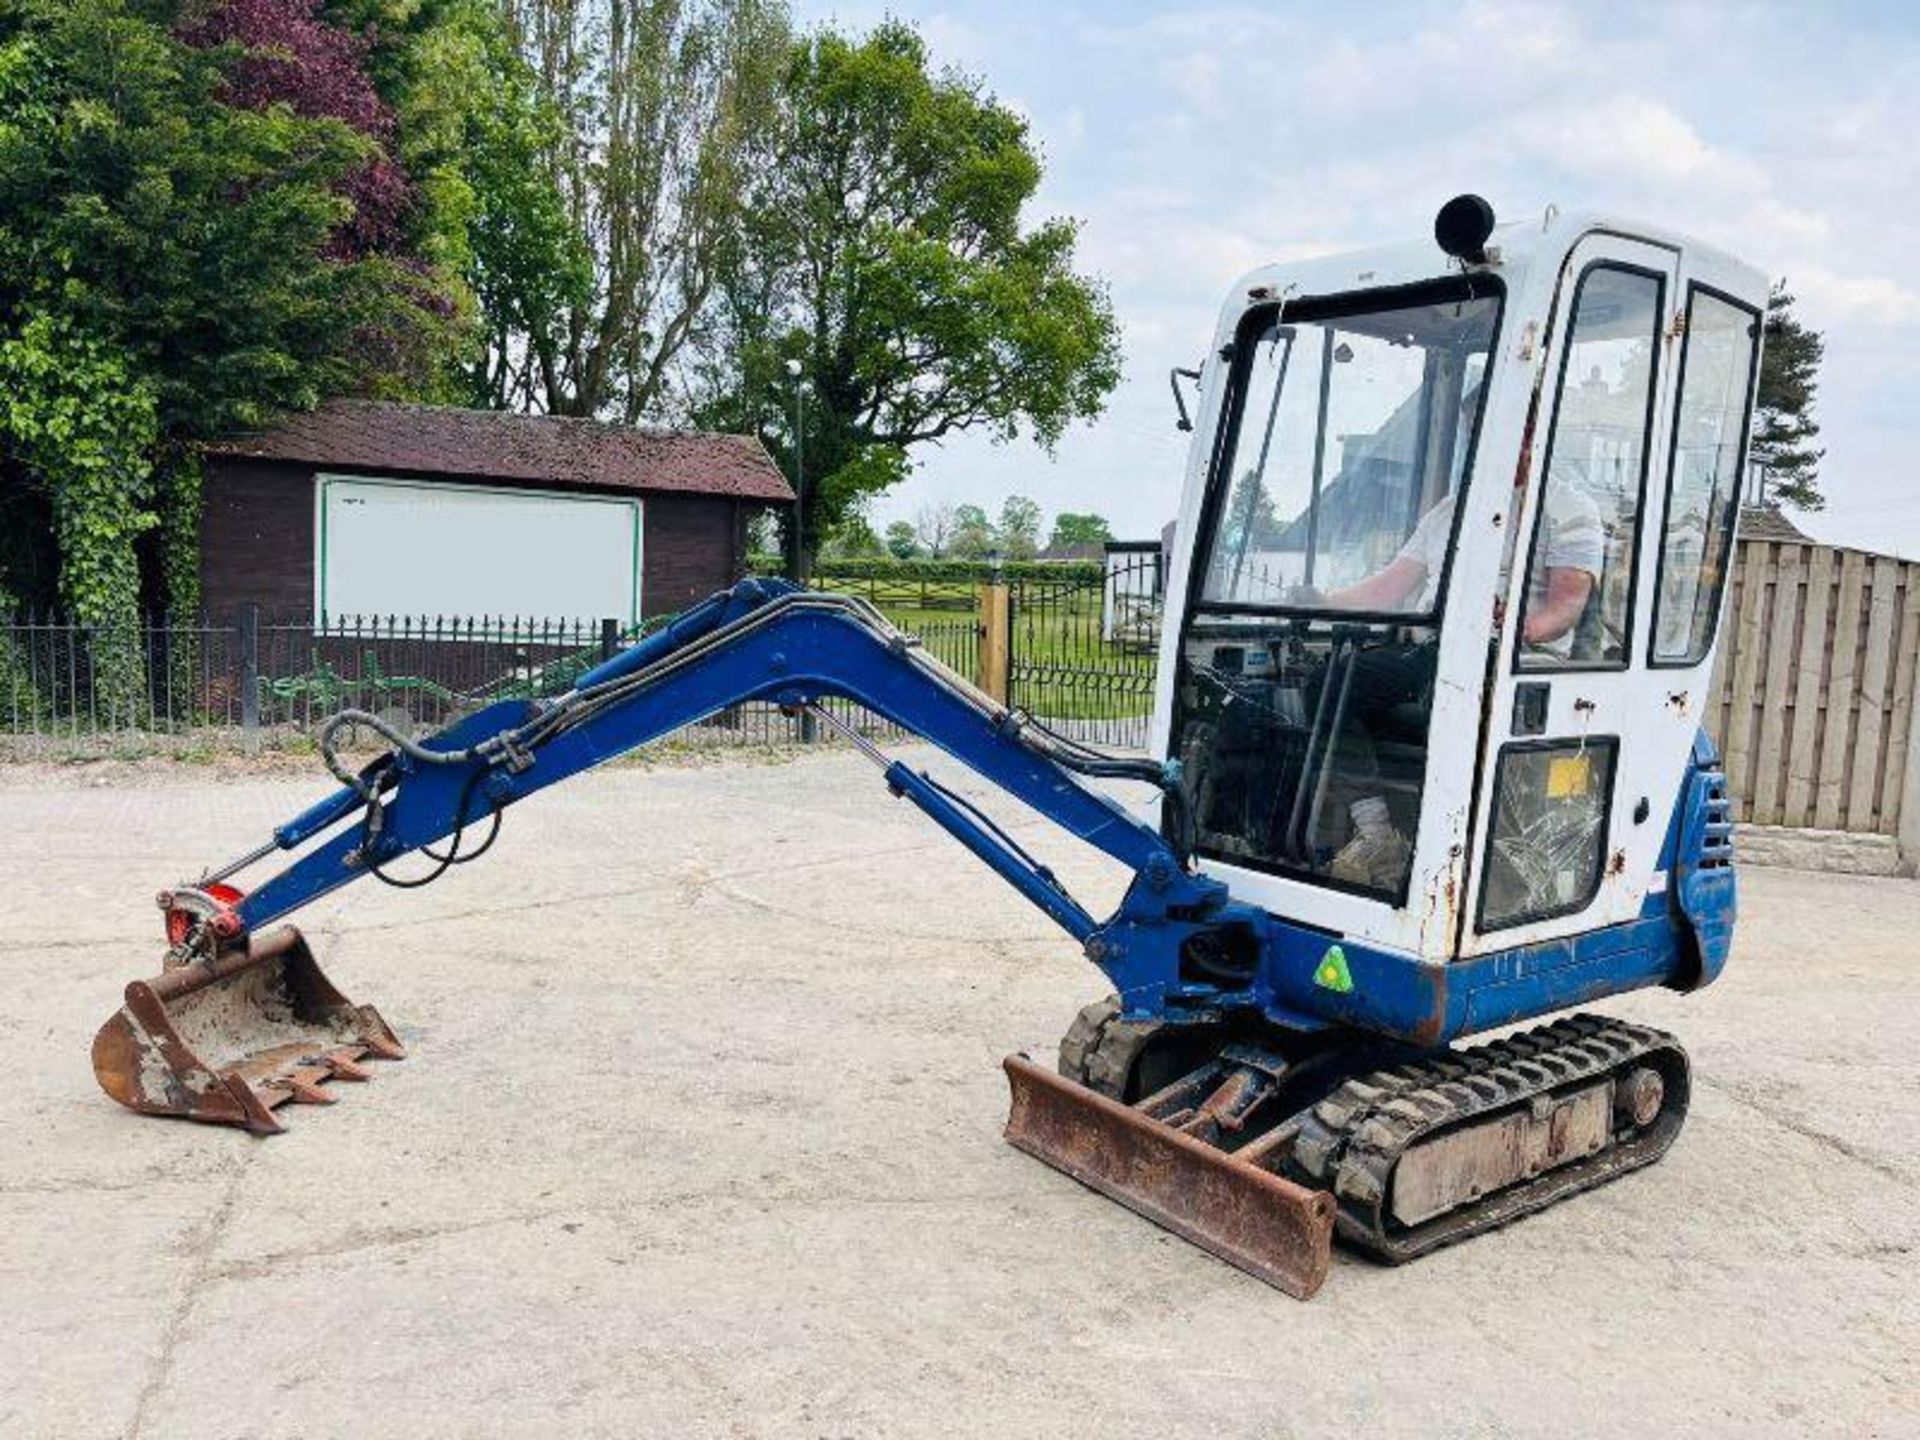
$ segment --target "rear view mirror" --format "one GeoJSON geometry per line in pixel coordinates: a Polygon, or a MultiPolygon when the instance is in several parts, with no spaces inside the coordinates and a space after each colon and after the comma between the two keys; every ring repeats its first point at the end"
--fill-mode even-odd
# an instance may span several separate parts
{"type": "Polygon", "coordinates": [[[1184,377],[1198,383],[1202,373],[1196,368],[1173,367],[1168,378],[1178,412],[1177,429],[1183,433],[1191,432],[1193,427],[1180,386],[1180,379],[1184,377]]]}

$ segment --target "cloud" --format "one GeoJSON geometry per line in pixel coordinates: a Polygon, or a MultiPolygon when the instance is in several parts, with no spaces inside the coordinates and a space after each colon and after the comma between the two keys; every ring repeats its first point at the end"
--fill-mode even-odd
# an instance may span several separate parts
{"type": "Polygon", "coordinates": [[[1229,97],[1223,93],[1223,75],[1220,57],[1209,49],[1188,50],[1163,60],[1159,67],[1159,73],[1166,86],[1183,105],[1202,114],[1218,114],[1222,112],[1229,97]]]}
{"type": "Polygon", "coordinates": [[[1710,179],[1720,186],[1764,187],[1764,172],[1745,157],[1709,144],[1683,116],[1658,99],[1626,92],[1591,101],[1576,101],[1535,111],[1521,120],[1515,133],[1542,158],[1574,176],[1664,184],[1710,179]]]}
{"type": "Polygon", "coordinates": [[[1481,0],[1463,7],[1464,25],[1476,44],[1491,44],[1510,59],[1532,66],[1557,66],[1576,50],[1569,16],[1552,5],[1541,3],[1495,3],[1491,0],[1481,0]]]}
{"type": "Polygon", "coordinates": [[[1882,275],[1841,274],[1819,266],[1805,266],[1795,270],[1788,278],[1799,302],[1823,324],[1855,324],[1908,327],[1920,321],[1920,290],[1882,275]]]}

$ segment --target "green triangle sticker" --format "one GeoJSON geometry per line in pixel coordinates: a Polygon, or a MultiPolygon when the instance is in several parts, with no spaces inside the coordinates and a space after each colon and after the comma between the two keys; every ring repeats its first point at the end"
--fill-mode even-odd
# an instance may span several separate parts
{"type": "Polygon", "coordinates": [[[1314,973],[1314,980],[1317,985],[1342,994],[1350,993],[1355,988],[1343,949],[1337,944],[1328,948],[1314,973]]]}

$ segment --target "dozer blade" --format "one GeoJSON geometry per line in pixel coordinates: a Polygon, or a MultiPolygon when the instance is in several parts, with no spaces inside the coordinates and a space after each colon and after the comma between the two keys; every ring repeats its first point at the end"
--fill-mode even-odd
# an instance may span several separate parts
{"type": "Polygon", "coordinates": [[[1335,1210],[1333,1196],[1304,1187],[1062,1077],[1017,1054],[1003,1061],[1011,1086],[1011,1109],[1005,1133],[1008,1142],[1297,1299],[1310,1299],[1328,1275],[1335,1210]]]}
{"type": "Polygon", "coordinates": [[[327,980],[297,929],[283,926],[205,961],[193,961],[127,986],[124,1006],[97,1032],[92,1051],[95,1074],[108,1096],[139,1112],[240,1126],[261,1134],[285,1129],[272,1111],[284,1102],[329,1103],[337,1097],[321,1082],[368,1079],[363,1058],[399,1059],[405,1051],[373,1007],[353,1005],[327,980]]]}

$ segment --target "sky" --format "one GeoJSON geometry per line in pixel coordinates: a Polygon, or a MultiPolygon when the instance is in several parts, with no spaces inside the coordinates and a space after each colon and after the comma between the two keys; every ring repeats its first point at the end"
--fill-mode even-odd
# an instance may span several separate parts
{"type": "Polygon", "coordinates": [[[1030,495],[1045,511],[1097,510],[1121,538],[1152,538],[1177,508],[1187,438],[1176,433],[1167,370],[1198,361],[1227,288],[1254,265],[1430,236],[1435,209],[1462,190],[1486,195],[1504,220],[1539,215],[1550,204],[1634,216],[1714,242],[1789,283],[1801,317],[1828,340],[1818,404],[1827,510],[1793,517],[1817,538],[1920,558],[1920,16],[1920,4],[1396,2],[1182,6],[1121,0],[1092,4],[795,0],[797,21],[862,30],[890,14],[915,22],[938,64],[967,72],[1027,119],[1047,172],[1030,217],[1069,216],[1081,222],[1080,269],[1106,282],[1123,335],[1125,378],[1100,419],[1072,430],[1050,455],[1027,439],[999,446],[973,435],[917,450],[918,472],[872,507],[879,528],[933,503],[980,503],[993,514],[1008,493],[1030,495]]]}

